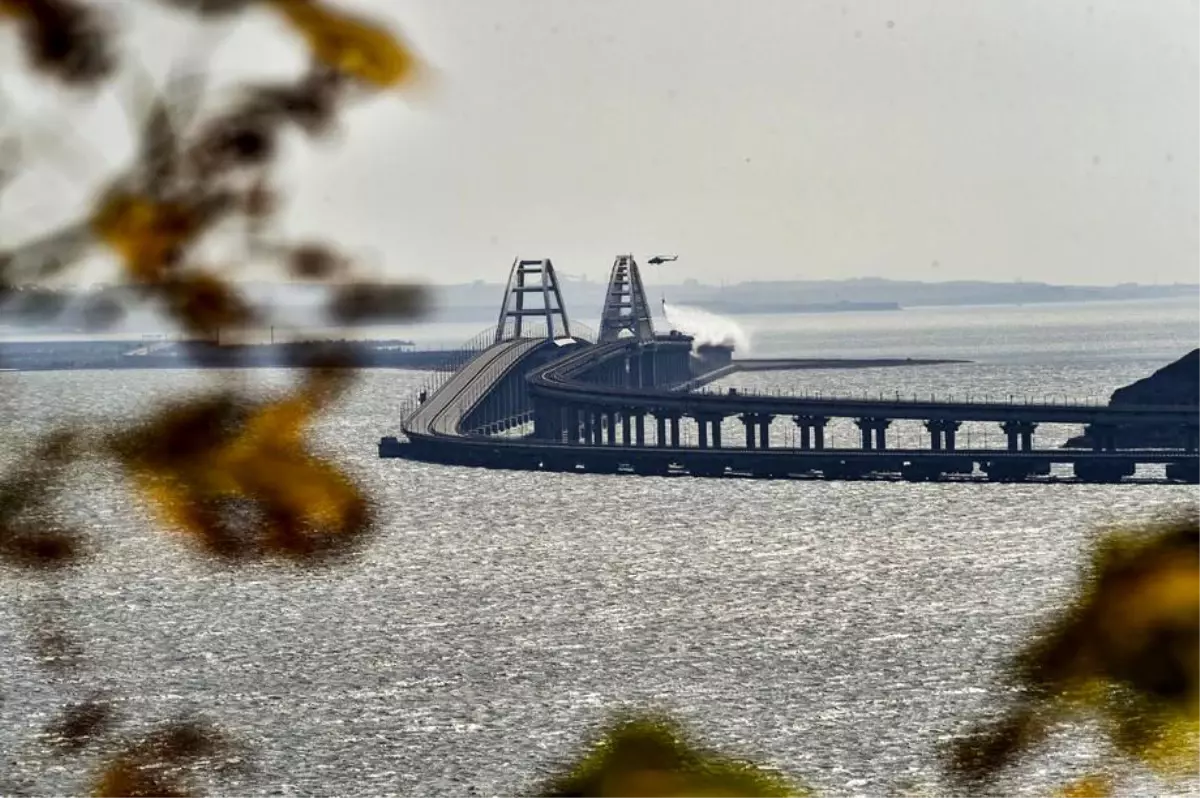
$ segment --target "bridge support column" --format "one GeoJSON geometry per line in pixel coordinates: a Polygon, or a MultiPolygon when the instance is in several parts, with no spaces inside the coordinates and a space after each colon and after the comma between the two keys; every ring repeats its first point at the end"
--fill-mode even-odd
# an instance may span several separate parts
{"type": "Polygon", "coordinates": [[[872,418],[860,418],[855,421],[861,432],[862,447],[863,451],[878,450],[886,450],[886,431],[891,423],[890,419],[872,418]]]}
{"type": "Polygon", "coordinates": [[[721,430],[722,416],[709,413],[694,415],[700,434],[701,447],[721,448],[722,444],[721,437],[721,430]]]}
{"type": "Polygon", "coordinates": [[[762,414],[758,417],[759,435],[759,449],[770,449],[770,427],[773,417],[769,414],[762,414]]]}
{"type": "Polygon", "coordinates": [[[1112,451],[1116,449],[1116,434],[1117,430],[1115,426],[1100,424],[1094,424],[1090,426],[1089,432],[1093,445],[1094,451],[1112,451]]]}
{"type": "Polygon", "coordinates": [[[1033,435],[1037,425],[1035,422],[1013,421],[1001,422],[1001,427],[1007,438],[1007,448],[1009,452],[1022,451],[1031,451],[1033,447],[1033,435]]]}
{"type": "Polygon", "coordinates": [[[811,448],[824,449],[824,433],[825,427],[828,422],[828,418],[820,416],[794,416],[793,421],[799,427],[800,435],[800,448],[805,451],[811,448]]]}
{"type": "Polygon", "coordinates": [[[670,443],[672,447],[677,448],[680,446],[680,415],[672,415],[669,417],[670,431],[670,443]]]}
{"type": "Polygon", "coordinates": [[[572,443],[589,443],[588,413],[586,409],[578,406],[572,406],[568,408],[568,417],[571,422],[570,430],[572,443]]]}
{"type": "Polygon", "coordinates": [[[748,413],[740,416],[745,428],[745,445],[746,449],[751,450],[756,448],[756,437],[755,430],[757,419],[757,415],[748,413]]]}
{"type": "Polygon", "coordinates": [[[588,414],[590,418],[590,430],[591,444],[598,446],[603,444],[602,413],[592,409],[588,414]]]}
{"type": "Polygon", "coordinates": [[[607,445],[612,446],[616,444],[616,413],[612,411],[607,411],[604,415],[607,427],[607,445]]]}
{"type": "Polygon", "coordinates": [[[925,427],[931,434],[931,449],[935,451],[954,451],[956,447],[956,433],[962,422],[946,419],[931,419],[925,423],[925,427]]]}
{"type": "Polygon", "coordinates": [[[561,425],[562,407],[553,402],[543,400],[535,402],[534,411],[534,434],[536,438],[560,443],[561,437],[561,425]]]}
{"type": "Polygon", "coordinates": [[[666,447],[668,444],[667,431],[667,420],[665,416],[660,413],[655,413],[656,431],[656,445],[659,447],[666,447]]]}
{"type": "Polygon", "coordinates": [[[645,414],[641,411],[637,411],[634,418],[636,435],[635,445],[639,447],[644,447],[646,442],[645,439],[645,414]]]}
{"type": "Polygon", "coordinates": [[[551,439],[549,409],[546,402],[539,400],[535,400],[534,405],[534,437],[538,439],[551,439]]]}
{"type": "Polygon", "coordinates": [[[628,410],[621,410],[622,434],[622,444],[626,446],[632,445],[632,420],[628,410]]]}

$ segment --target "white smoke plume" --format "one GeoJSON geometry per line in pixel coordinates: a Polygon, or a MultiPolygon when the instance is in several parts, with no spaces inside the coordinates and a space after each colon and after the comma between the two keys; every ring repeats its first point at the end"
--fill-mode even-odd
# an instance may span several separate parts
{"type": "Polygon", "coordinates": [[[738,354],[745,356],[750,351],[750,338],[744,329],[734,320],[699,308],[670,304],[663,301],[663,312],[671,327],[694,337],[694,346],[707,344],[732,346],[738,354]]]}

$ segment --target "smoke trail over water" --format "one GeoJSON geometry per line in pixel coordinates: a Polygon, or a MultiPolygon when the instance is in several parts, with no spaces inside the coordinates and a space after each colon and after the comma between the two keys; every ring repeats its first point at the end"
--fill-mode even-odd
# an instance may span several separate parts
{"type": "Polygon", "coordinates": [[[695,346],[706,344],[731,345],[741,355],[746,355],[750,349],[750,338],[744,329],[734,320],[699,308],[671,304],[664,302],[663,307],[664,314],[668,322],[673,328],[695,337],[695,346]]]}

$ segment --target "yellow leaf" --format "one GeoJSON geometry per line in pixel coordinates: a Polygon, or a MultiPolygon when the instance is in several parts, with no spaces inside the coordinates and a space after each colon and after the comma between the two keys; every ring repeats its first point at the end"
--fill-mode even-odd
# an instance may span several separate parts
{"type": "Polygon", "coordinates": [[[394,35],[379,25],[333,9],[314,0],[266,0],[303,36],[315,58],[330,68],[380,88],[389,88],[410,80],[415,76],[418,62],[412,51],[394,35]]]}
{"type": "Polygon", "coordinates": [[[563,795],[628,796],[782,796],[811,794],[805,788],[790,784],[779,775],[753,765],[699,749],[688,742],[674,723],[663,718],[645,717],[620,721],[606,733],[603,738],[565,772],[542,785],[538,794],[550,796],[563,795]]]}
{"type": "Polygon", "coordinates": [[[198,234],[202,226],[197,214],[179,204],[154,201],[145,197],[120,192],[116,192],[102,202],[92,216],[90,226],[94,235],[113,250],[121,259],[131,277],[140,282],[153,282],[161,279],[166,268],[175,262],[183,247],[198,234]]]}
{"type": "Polygon", "coordinates": [[[169,524],[197,540],[209,552],[229,559],[270,554],[301,559],[339,551],[354,543],[369,527],[369,504],[359,487],[336,466],[306,450],[303,429],[320,405],[321,396],[308,385],[294,396],[240,413],[227,398],[169,409],[135,437],[117,442],[114,448],[132,474],[142,493],[169,524]]]}

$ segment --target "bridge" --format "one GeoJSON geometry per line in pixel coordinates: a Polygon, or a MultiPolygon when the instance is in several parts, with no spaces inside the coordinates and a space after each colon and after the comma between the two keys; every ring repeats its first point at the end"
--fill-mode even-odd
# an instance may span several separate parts
{"type": "Polygon", "coordinates": [[[676,332],[656,334],[638,267],[632,256],[620,255],[613,264],[597,336],[569,321],[551,261],[517,259],[513,264],[496,328],[480,336],[489,343],[477,349],[461,368],[426,389],[408,407],[400,427],[405,440],[391,435],[380,440],[380,457],[398,457],[472,466],[575,472],[778,478],[1116,482],[1145,481],[1197,483],[1200,472],[1200,408],[1188,406],[1113,406],[1072,402],[956,401],[898,396],[861,397],[715,391],[706,385],[739,369],[728,349],[697,358],[692,337],[676,332]],[[1037,428],[1044,424],[1088,424],[1092,450],[1038,447],[1037,428]],[[1118,449],[1118,432],[1149,427],[1178,429],[1183,446],[1173,449],[1118,449]],[[899,421],[920,422],[929,448],[897,448],[887,433],[899,421]],[[996,425],[1001,447],[963,447],[960,431],[964,423],[996,425]],[[827,446],[827,427],[840,421],[854,424],[857,447],[827,446]],[[779,446],[779,424],[789,425],[790,445],[779,446]]]}

